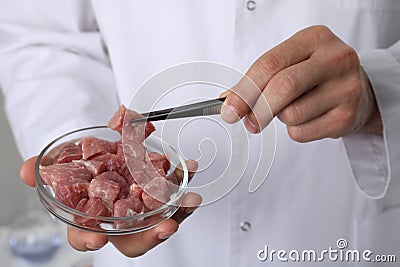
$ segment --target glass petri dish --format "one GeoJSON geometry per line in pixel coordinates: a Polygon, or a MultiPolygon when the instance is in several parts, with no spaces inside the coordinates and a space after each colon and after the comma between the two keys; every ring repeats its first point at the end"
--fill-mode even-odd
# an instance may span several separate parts
{"type": "MultiPolygon", "coordinates": [[[[70,207],[57,200],[52,187],[44,183],[40,173],[40,168],[46,161],[46,157],[56,147],[68,141],[78,142],[84,137],[90,136],[110,141],[117,141],[121,138],[118,132],[112,130],[104,126],[94,126],[71,131],[57,138],[51,142],[42,150],[37,159],[35,169],[37,194],[41,202],[46,209],[57,218],[70,226],[83,230],[111,235],[120,235],[133,233],[143,231],[154,227],[163,221],[169,218],[176,212],[180,205],[188,183],[188,171],[183,157],[177,153],[175,149],[155,135],[151,135],[145,140],[144,145],[148,151],[161,153],[165,154],[172,163],[181,165],[183,172],[183,178],[179,185],[176,186],[176,190],[170,196],[170,200],[158,208],[153,210],[131,216],[121,217],[114,217],[96,216],[85,213],[70,207]],[[82,224],[77,218],[99,222],[94,225],[95,226],[82,224]]],[[[172,167],[168,174],[174,169],[172,167]]]]}

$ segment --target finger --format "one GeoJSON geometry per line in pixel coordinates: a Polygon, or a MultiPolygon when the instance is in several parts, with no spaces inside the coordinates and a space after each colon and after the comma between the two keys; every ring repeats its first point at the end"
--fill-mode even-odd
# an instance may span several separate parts
{"type": "MultiPolygon", "coordinates": [[[[197,161],[193,160],[186,160],[185,163],[187,167],[189,179],[191,179],[194,175],[198,168],[198,164],[197,161]]],[[[180,181],[183,179],[184,175],[184,173],[181,165],[179,165],[175,170],[174,173],[180,181]],[[179,167],[180,166],[180,169],[179,167]]]]}
{"type": "Polygon", "coordinates": [[[303,124],[327,112],[332,109],[336,106],[342,101],[342,94],[338,93],[339,88],[337,88],[336,82],[326,82],[328,83],[321,84],[311,90],[285,107],[278,115],[279,119],[288,126],[294,126],[303,124]]]}
{"type": "Polygon", "coordinates": [[[97,250],[104,246],[108,241],[107,237],[106,235],[98,234],[80,230],[76,228],[70,227],[69,226],[67,231],[68,235],[68,240],[70,245],[75,249],[79,251],[86,251],[97,250]]]}
{"type": "Polygon", "coordinates": [[[28,185],[34,187],[36,183],[35,170],[35,166],[37,157],[36,156],[29,159],[23,163],[20,169],[20,176],[23,182],[28,185]]]}
{"type": "MultiPolygon", "coordinates": [[[[184,172],[181,164],[179,164],[174,171],[169,175],[167,177],[168,180],[177,185],[179,185],[182,181],[184,176],[184,172]]],[[[198,164],[197,161],[193,160],[186,160],[185,163],[187,167],[188,171],[188,174],[189,182],[194,175],[198,168],[198,164]]]]}
{"type": "Polygon", "coordinates": [[[177,222],[172,219],[168,219],[155,227],[145,231],[133,234],[128,235],[116,236],[109,236],[109,241],[120,251],[125,255],[129,257],[136,257],[140,256],[144,254],[149,250],[153,248],[167,239],[178,230],[179,226],[177,222]]]}
{"type": "Polygon", "coordinates": [[[231,92],[230,90],[227,90],[223,92],[219,95],[219,98],[227,97],[231,92]]]}
{"type": "Polygon", "coordinates": [[[221,117],[225,122],[230,123],[234,123],[238,121],[246,114],[250,111],[253,104],[257,99],[261,93],[261,90],[253,83],[249,77],[244,76],[238,84],[232,87],[229,94],[227,94],[226,98],[221,108],[221,117]]]}
{"type": "Polygon", "coordinates": [[[264,54],[254,62],[245,75],[232,89],[233,94],[228,94],[225,103],[222,107],[221,112],[222,119],[228,123],[233,123],[237,121],[250,111],[254,104],[257,100],[261,92],[272,78],[276,74],[287,67],[298,63],[305,60],[310,57],[316,45],[315,40],[309,37],[308,30],[307,29],[297,33],[285,41],[264,54]]]}
{"type": "MultiPolygon", "coordinates": [[[[296,99],[317,85],[323,83],[326,79],[329,72],[325,65],[321,65],[318,59],[313,57],[309,59],[289,67],[281,71],[272,78],[256,102],[252,109],[252,114],[249,114],[248,120],[255,126],[257,132],[266,127],[275,115],[276,115],[296,99]]],[[[248,129],[250,132],[254,131],[254,129],[248,129]]]]}
{"type": "Polygon", "coordinates": [[[307,142],[321,139],[326,138],[338,138],[347,134],[351,132],[354,125],[356,119],[356,115],[353,109],[349,106],[342,104],[329,111],[318,117],[303,124],[295,126],[288,126],[287,128],[289,136],[295,141],[302,142],[307,142]]]}
{"type": "Polygon", "coordinates": [[[200,195],[196,193],[191,192],[187,192],[189,193],[186,193],[183,199],[180,207],[176,213],[174,214],[172,218],[179,223],[183,222],[186,218],[192,214],[202,202],[202,199],[200,195]]]}

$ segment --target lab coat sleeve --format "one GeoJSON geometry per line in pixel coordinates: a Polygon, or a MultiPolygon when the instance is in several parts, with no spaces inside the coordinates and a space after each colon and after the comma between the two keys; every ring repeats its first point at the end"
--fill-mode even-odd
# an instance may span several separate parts
{"type": "Polygon", "coordinates": [[[4,95],[4,107],[19,150],[24,159],[37,154],[51,140],[63,133],[83,126],[104,125],[118,107],[118,99],[113,80],[113,76],[95,20],[90,1],[74,0],[62,0],[58,1],[48,0],[14,0],[2,2],[0,10],[0,86],[4,95]]]}
{"type": "Polygon", "coordinates": [[[399,186],[400,170],[400,142],[399,142],[400,130],[400,41],[386,49],[375,50],[360,55],[361,63],[369,78],[372,85],[382,119],[383,123],[383,137],[358,133],[343,138],[346,149],[357,185],[369,197],[375,199],[383,198],[389,189],[395,186],[399,186]]]}

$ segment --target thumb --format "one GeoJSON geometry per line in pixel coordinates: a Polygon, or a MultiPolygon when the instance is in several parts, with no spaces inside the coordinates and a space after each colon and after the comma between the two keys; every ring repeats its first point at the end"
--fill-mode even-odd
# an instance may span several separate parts
{"type": "Polygon", "coordinates": [[[28,185],[32,187],[34,187],[36,183],[35,172],[35,167],[37,156],[36,156],[29,159],[23,163],[20,169],[20,176],[23,182],[28,185]]]}

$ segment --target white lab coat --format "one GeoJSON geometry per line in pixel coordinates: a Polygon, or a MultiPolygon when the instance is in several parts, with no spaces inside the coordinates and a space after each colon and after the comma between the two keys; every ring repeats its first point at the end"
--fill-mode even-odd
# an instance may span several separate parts
{"type": "MultiPolygon", "coordinates": [[[[400,0],[255,0],[255,10],[249,10],[245,0],[158,1],[54,0],[2,0],[0,11],[0,83],[5,99],[5,108],[20,151],[24,158],[37,154],[47,142],[66,131],[84,126],[104,124],[121,103],[129,104],[131,97],[144,81],[156,73],[173,65],[194,61],[208,61],[222,63],[244,72],[257,57],[302,28],[315,24],[325,24],[346,42],[357,50],[372,83],[384,123],[384,140],[378,137],[355,135],[336,140],[327,139],[302,145],[290,140],[283,125],[276,120],[276,155],[268,179],[255,194],[248,195],[246,177],[224,198],[195,212],[168,241],[138,259],[126,259],[110,245],[99,251],[95,261],[95,267],[110,266],[262,266],[286,266],[290,262],[262,262],[257,259],[257,252],[263,248],[292,250],[336,248],[338,238],[345,238],[350,249],[370,249],[376,254],[397,254],[400,248],[400,179],[400,144],[398,140],[400,129],[400,20],[400,0]],[[243,222],[250,222],[251,228],[244,232],[239,225],[243,222]]],[[[363,266],[365,262],[355,263],[326,261],[318,264],[338,266],[346,265],[363,266]]]]}

